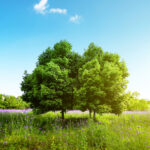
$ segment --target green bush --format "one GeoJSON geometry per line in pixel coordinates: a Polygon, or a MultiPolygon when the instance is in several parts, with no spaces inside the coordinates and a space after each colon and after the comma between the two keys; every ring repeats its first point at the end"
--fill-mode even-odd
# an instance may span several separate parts
{"type": "Polygon", "coordinates": [[[110,113],[112,111],[111,106],[107,105],[99,105],[98,108],[98,113],[101,114],[106,113],[110,113]]]}
{"type": "Polygon", "coordinates": [[[4,95],[0,94],[0,108],[3,109],[23,109],[28,108],[31,106],[29,104],[23,101],[21,97],[17,97],[17,98],[13,96],[4,95]]]}

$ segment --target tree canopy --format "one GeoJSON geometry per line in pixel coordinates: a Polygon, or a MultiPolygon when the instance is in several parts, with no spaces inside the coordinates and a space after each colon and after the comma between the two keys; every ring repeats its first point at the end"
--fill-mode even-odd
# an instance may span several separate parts
{"type": "Polygon", "coordinates": [[[125,91],[127,87],[128,80],[126,79],[129,75],[125,62],[120,60],[120,56],[118,54],[108,53],[110,52],[105,52],[99,47],[98,47],[92,43],[91,43],[88,48],[84,53],[83,55],[84,61],[84,65],[79,69],[80,75],[80,83],[81,85],[77,93],[78,95],[78,99],[81,99],[81,101],[79,105],[83,105],[82,102],[83,101],[86,109],[89,109],[89,111],[99,112],[100,105],[106,105],[111,106],[112,113],[113,112],[118,114],[123,111],[123,107],[125,91]],[[83,96],[84,98],[85,96],[85,100],[83,100],[83,96]]]}
{"type": "Polygon", "coordinates": [[[31,103],[33,108],[38,110],[42,113],[50,110],[53,111],[57,110],[61,110],[62,114],[62,118],[64,118],[64,112],[70,109],[78,108],[81,110],[89,110],[90,112],[94,111],[94,118],[96,112],[103,112],[99,110],[106,110],[107,109],[113,112],[118,114],[122,112],[123,108],[125,91],[128,83],[127,78],[129,74],[125,62],[121,60],[119,55],[114,53],[104,52],[101,47],[97,46],[92,42],[82,56],[72,50],[72,46],[69,42],[65,41],[61,41],[56,43],[53,48],[49,48],[44,51],[38,58],[36,67],[31,74],[25,73],[21,84],[21,88],[24,93],[22,97],[26,101],[31,103]]]}

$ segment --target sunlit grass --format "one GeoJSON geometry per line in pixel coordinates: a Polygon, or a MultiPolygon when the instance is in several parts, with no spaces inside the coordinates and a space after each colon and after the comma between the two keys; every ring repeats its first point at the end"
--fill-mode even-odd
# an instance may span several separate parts
{"type": "Polygon", "coordinates": [[[9,150],[28,150],[50,150],[50,149],[54,150],[58,149],[59,150],[81,150],[100,150],[150,150],[150,114],[123,114],[119,116],[117,115],[111,114],[97,115],[97,121],[95,122],[87,117],[89,117],[87,113],[83,114],[76,113],[74,114],[66,114],[65,117],[66,118],[63,122],[60,117],[62,114],[58,113],[49,112],[41,115],[34,115],[31,113],[24,114],[22,113],[12,113],[0,114],[0,149],[9,150]]]}

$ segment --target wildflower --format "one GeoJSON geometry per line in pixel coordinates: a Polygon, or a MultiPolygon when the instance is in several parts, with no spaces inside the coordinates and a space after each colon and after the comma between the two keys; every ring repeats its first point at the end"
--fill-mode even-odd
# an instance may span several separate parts
{"type": "Polygon", "coordinates": [[[100,121],[98,121],[97,124],[102,124],[102,122],[100,121]]]}
{"type": "Polygon", "coordinates": [[[46,131],[42,130],[42,134],[43,133],[46,131]]]}

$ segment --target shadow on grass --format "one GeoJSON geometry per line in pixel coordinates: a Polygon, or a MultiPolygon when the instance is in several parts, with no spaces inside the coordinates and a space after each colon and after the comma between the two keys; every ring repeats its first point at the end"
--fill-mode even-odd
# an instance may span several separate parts
{"type": "Polygon", "coordinates": [[[53,118],[47,117],[49,118],[37,118],[34,120],[34,124],[35,126],[44,130],[54,130],[62,128],[62,129],[75,128],[79,128],[87,125],[89,121],[89,120],[88,116],[87,118],[83,117],[85,118],[80,117],[82,118],[67,118],[63,120],[60,118],[53,118]]]}
{"type": "Polygon", "coordinates": [[[53,115],[45,116],[41,115],[25,114],[1,114],[0,117],[0,137],[2,137],[6,135],[7,134],[11,135],[12,131],[20,129],[24,130],[28,129],[29,132],[33,132],[34,131],[39,132],[46,131],[50,130],[51,131],[59,129],[75,129],[80,128],[85,126],[89,123],[89,119],[88,116],[66,116],[66,117],[63,121],[60,116],[51,116],[53,115]]]}

